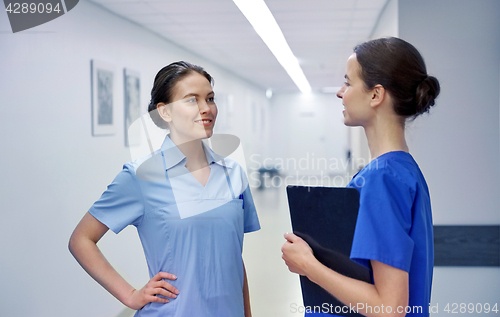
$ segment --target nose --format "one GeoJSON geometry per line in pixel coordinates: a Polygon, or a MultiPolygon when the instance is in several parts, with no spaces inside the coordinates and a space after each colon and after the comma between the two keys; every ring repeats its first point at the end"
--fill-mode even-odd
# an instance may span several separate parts
{"type": "Polygon", "coordinates": [[[200,114],[205,114],[209,112],[210,111],[210,107],[208,105],[206,101],[199,101],[198,104],[200,114]]]}
{"type": "Polygon", "coordinates": [[[336,96],[341,99],[343,98],[344,91],[345,85],[343,85],[337,92],[336,96]]]}

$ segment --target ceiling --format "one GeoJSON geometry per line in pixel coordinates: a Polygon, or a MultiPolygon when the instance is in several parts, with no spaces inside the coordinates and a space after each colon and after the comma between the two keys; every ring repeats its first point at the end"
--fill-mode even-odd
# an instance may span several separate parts
{"type": "MultiPolygon", "coordinates": [[[[269,88],[276,92],[295,92],[299,91],[291,79],[232,0],[92,0],[119,15],[140,25],[228,70],[265,89],[269,88]]],[[[377,23],[380,14],[388,0],[264,0],[274,16],[294,54],[297,58],[313,90],[320,91],[325,87],[342,86],[346,61],[354,46],[368,39],[377,23]]]]}

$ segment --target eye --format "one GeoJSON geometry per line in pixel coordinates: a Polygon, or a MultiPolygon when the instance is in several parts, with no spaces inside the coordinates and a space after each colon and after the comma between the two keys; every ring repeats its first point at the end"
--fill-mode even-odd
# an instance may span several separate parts
{"type": "Polygon", "coordinates": [[[191,98],[187,98],[185,101],[187,102],[185,103],[196,103],[196,98],[192,97],[191,98]]]}
{"type": "Polygon", "coordinates": [[[350,85],[348,82],[344,82],[344,86],[345,84],[348,88],[350,85]]]}
{"type": "Polygon", "coordinates": [[[209,97],[207,100],[207,102],[211,103],[215,103],[215,98],[213,97],[209,97]]]}

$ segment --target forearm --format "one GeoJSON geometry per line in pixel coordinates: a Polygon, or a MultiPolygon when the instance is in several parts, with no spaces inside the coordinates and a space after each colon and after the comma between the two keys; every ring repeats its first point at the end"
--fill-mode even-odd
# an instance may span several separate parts
{"type": "Polygon", "coordinates": [[[89,239],[74,234],[70,239],[69,248],[75,258],[88,274],[116,298],[124,304],[130,307],[130,298],[135,289],[128,283],[118,273],[110,264],[103,255],[97,246],[96,243],[89,239]]]}
{"type": "Polygon", "coordinates": [[[382,316],[396,316],[400,317],[405,315],[404,311],[398,314],[398,306],[406,306],[407,302],[405,303],[398,301],[398,297],[391,294],[384,294],[379,291],[375,285],[351,278],[347,277],[332,270],[322,264],[316,260],[311,262],[306,275],[310,280],[323,288],[343,303],[359,309],[359,313],[369,317],[382,316]],[[368,307],[372,307],[372,309],[365,309],[368,307]]]}
{"type": "Polygon", "coordinates": [[[243,265],[244,280],[243,287],[243,293],[244,305],[245,317],[251,317],[251,309],[250,304],[249,291],[247,277],[246,270],[244,264],[243,265]]]}

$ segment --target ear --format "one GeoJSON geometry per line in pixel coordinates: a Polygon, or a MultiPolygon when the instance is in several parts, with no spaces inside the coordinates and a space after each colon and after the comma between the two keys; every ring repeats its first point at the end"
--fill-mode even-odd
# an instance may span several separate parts
{"type": "Polygon", "coordinates": [[[166,103],[158,103],[157,105],[157,109],[159,114],[162,118],[164,120],[168,123],[172,121],[171,115],[171,111],[170,106],[165,104],[166,103]]]}
{"type": "Polygon", "coordinates": [[[382,85],[378,84],[372,89],[371,94],[371,100],[370,104],[372,108],[375,108],[382,104],[387,97],[387,93],[385,89],[382,85]]]}

